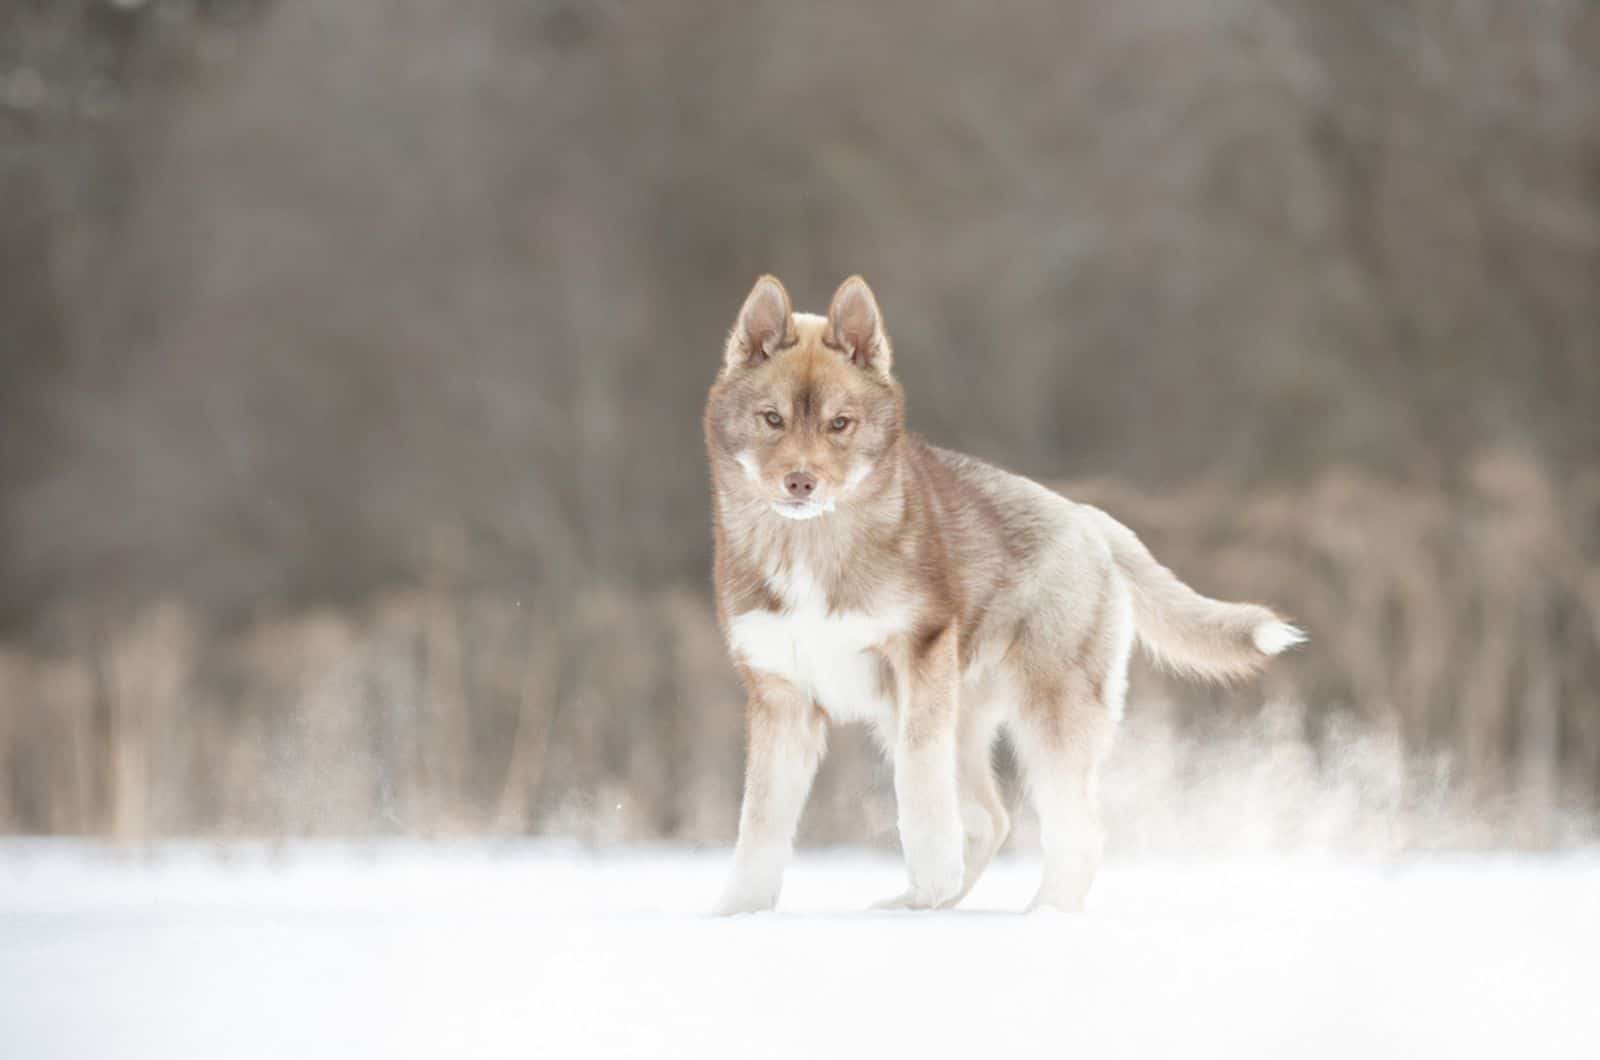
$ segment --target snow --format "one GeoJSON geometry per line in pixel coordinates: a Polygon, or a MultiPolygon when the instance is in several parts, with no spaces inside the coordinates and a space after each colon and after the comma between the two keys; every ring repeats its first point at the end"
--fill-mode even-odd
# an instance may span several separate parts
{"type": "Polygon", "coordinates": [[[596,853],[552,845],[159,846],[129,854],[81,843],[0,841],[0,1053],[17,1058],[613,1057],[1066,1056],[1594,1056],[1595,989],[1600,985],[1600,856],[1438,858],[1364,863],[1288,858],[1110,864],[1084,915],[1015,916],[1036,883],[1036,863],[1025,855],[998,863],[961,911],[936,914],[862,912],[904,884],[897,860],[877,853],[807,853],[792,868],[780,913],[716,920],[701,915],[716,897],[729,854],[642,847],[596,853]]]}

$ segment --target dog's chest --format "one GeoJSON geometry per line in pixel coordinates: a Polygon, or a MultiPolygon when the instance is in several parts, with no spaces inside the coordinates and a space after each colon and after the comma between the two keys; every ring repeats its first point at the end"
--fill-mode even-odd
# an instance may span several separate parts
{"type": "Polygon", "coordinates": [[[910,616],[906,606],[891,602],[863,611],[829,611],[825,593],[803,568],[794,568],[768,581],[785,606],[781,611],[751,611],[732,618],[729,641],[734,652],[751,668],[785,678],[811,697],[837,721],[882,721],[893,715],[892,684],[882,658],[873,650],[907,629],[910,616]]]}

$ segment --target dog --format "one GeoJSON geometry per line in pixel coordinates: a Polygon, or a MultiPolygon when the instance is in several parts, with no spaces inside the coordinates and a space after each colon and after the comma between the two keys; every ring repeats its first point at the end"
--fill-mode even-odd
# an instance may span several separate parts
{"type": "Polygon", "coordinates": [[[1123,709],[1131,650],[1137,639],[1160,662],[1201,679],[1239,679],[1305,638],[1301,631],[1264,606],[1216,601],[1193,591],[1153,558],[1133,532],[1107,514],[974,458],[932,446],[906,429],[903,391],[893,374],[893,349],[875,295],[859,275],[843,281],[824,316],[794,312],[783,284],[765,275],[751,289],[729,335],[703,418],[713,491],[715,597],[728,649],[748,694],[746,778],[732,872],[715,911],[732,914],[774,909],[804,803],[833,724],[865,722],[892,758],[899,833],[909,876],[908,890],[877,907],[940,910],[963,900],[1007,837],[1011,823],[992,770],[992,749],[1002,726],[1011,740],[1040,823],[1044,872],[1030,908],[1081,909],[1099,866],[1103,841],[1096,803],[1097,774],[1123,709]]]}

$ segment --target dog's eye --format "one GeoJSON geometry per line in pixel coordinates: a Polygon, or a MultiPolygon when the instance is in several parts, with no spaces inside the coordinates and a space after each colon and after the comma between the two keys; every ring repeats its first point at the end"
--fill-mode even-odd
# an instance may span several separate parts
{"type": "Polygon", "coordinates": [[[848,417],[840,415],[834,418],[830,423],[831,430],[835,432],[842,432],[849,426],[851,421],[848,417]]]}
{"type": "Polygon", "coordinates": [[[765,423],[774,428],[781,428],[784,424],[783,418],[776,411],[769,411],[764,414],[765,423]]]}

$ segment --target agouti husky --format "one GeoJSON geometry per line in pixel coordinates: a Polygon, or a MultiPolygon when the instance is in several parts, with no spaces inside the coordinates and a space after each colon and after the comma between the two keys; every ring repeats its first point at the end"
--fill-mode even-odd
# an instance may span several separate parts
{"type": "Polygon", "coordinates": [[[784,286],[762,276],[740,309],[706,406],[705,429],[714,492],[715,582],[720,619],[747,693],[747,775],[733,871],[717,911],[731,913],[772,909],[829,724],[867,721],[893,759],[899,830],[909,873],[909,890],[883,905],[924,909],[953,906],[967,894],[1008,834],[1009,819],[992,773],[991,750],[1000,727],[1006,725],[1040,820],[1044,867],[1034,906],[1080,909],[1098,867],[1102,842],[1096,807],[1097,771],[1123,708],[1130,652],[1136,636],[1157,659],[1198,677],[1229,678],[1250,674],[1304,636],[1264,606],[1215,601],[1193,591],[1153,558],[1134,533],[1103,512],[973,458],[931,446],[905,429],[903,392],[892,374],[891,344],[873,293],[859,276],[840,285],[825,317],[793,312],[784,286]]]}

